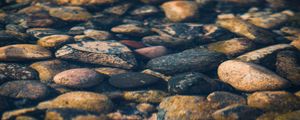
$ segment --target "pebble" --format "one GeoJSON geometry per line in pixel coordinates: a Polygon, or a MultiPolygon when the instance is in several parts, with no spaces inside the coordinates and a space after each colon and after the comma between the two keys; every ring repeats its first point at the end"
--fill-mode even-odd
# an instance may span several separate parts
{"type": "Polygon", "coordinates": [[[66,108],[82,110],[93,112],[102,113],[106,113],[110,112],[113,108],[113,104],[111,100],[106,96],[101,94],[90,92],[78,91],[76,92],[69,92],[61,95],[52,100],[39,103],[37,107],[39,109],[49,109],[62,108],[66,108]]]}
{"type": "Polygon", "coordinates": [[[249,106],[261,109],[266,111],[281,112],[286,112],[290,111],[297,110],[300,108],[300,102],[299,98],[292,94],[288,92],[284,91],[265,91],[261,92],[256,92],[247,97],[248,104],[249,106]]]}
{"type": "Polygon", "coordinates": [[[300,118],[300,110],[295,111],[291,112],[290,112],[280,115],[279,115],[273,120],[296,120],[300,118]]]}
{"type": "Polygon", "coordinates": [[[47,36],[56,35],[60,35],[64,34],[64,33],[58,30],[50,28],[30,28],[26,30],[26,33],[34,37],[39,39],[47,36]]]}
{"type": "Polygon", "coordinates": [[[50,89],[45,85],[37,81],[31,80],[24,80],[20,81],[12,81],[1,84],[0,89],[0,95],[7,96],[12,98],[21,99],[39,100],[46,98],[49,94],[50,93],[50,89]],[[20,87],[21,86],[23,87],[20,87]]]}
{"type": "Polygon", "coordinates": [[[284,77],[289,80],[295,85],[300,85],[300,80],[299,82],[300,76],[300,70],[298,61],[300,60],[298,57],[299,56],[297,52],[293,51],[289,51],[287,50],[285,51],[281,51],[277,54],[276,63],[276,71],[280,76],[284,77]]]}
{"type": "Polygon", "coordinates": [[[237,57],[237,59],[242,61],[255,63],[259,64],[260,63],[264,61],[262,60],[268,59],[266,58],[271,56],[274,55],[280,51],[291,49],[292,49],[292,46],[288,44],[275,44],[277,45],[273,45],[259,49],[246,53],[237,57]]]}
{"type": "Polygon", "coordinates": [[[79,7],[71,6],[65,6],[67,7],[51,8],[49,10],[49,14],[54,17],[58,18],[65,21],[85,21],[89,20],[92,16],[88,11],[83,8],[79,7]]]}
{"type": "Polygon", "coordinates": [[[65,59],[66,60],[79,61],[81,62],[95,64],[119,68],[130,69],[136,66],[137,64],[135,57],[130,49],[122,44],[118,42],[112,41],[92,41],[90,42],[84,42],[72,44],[68,44],[57,50],[55,54],[57,58],[65,59]],[[98,46],[102,46],[103,47],[98,47],[98,46]]]}
{"type": "Polygon", "coordinates": [[[186,72],[188,73],[183,73],[172,76],[170,80],[168,80],[168,90],[170,93],[179,94],[208,94],[214,91],[221,90],[224,85],[220,82],[212,79],[205,75],[201,73],[193,72],[186,72]]]}
{"type": "Polygon", "coordinates": [[[151,59],[163,56],[168,54],[169,52],[167,48],[163,46],[150,46],[152,47],[148,47],[137,49],[136,48],[135,52],[141,55],[151,59]]]}
{"type": "Polygon", "coordinates": [[[96,68],[95,71],[101,74],[107,75],[110,76],[120,74],[129,72],[127,70],[116,68],[106,67],[102,67],[100,68],[96,68]]]}
{"type": "Polygon", "coordinates": [[[61,72],[54,76],[53,81],[57,84],[73,88],[86,88],[94,86],[98,84],[103,81],[105,76],[102,75],[91,69],[83,68],[78,68],[76,69],[72,69],[61,72]]]}
{"type": "Polygon", "coordinates": [[[281,77],[269,70],[263,67],[256,64],[250,63],[234,60],[229,60],[224,62],[219,66],[218,71],[218,75],[220,80],[231,85],[238,90],[242,91],[251,92],[259,91],[272,90],[277,90],[281,89],[288,88],[290,85],[289,81],[281,77]]]}
{"type": "Polygon", "coordinates": [[[291,45],[297,49],[299,52],[300,50],[300,40],[295,40],[291,42],[291,45]]]}
{"type": "Polygon", "coordinates": [[[40,112],[36,107],[31,107],[29,108],[24,108],[10,111],[4,112],[1,119],[4,120],[9,120],[17,117],[20,116],[27,114],[32,114],[40,112]]]}
{"type": "Polygon", "coordinates": [[[247,103],[247,101],[245,97],[232,93],[224,91],[217,91],[210,93],[207,97],[207,101],[211,103],[213,105],[218,108],[226,108],[224,107],[232,105],[237,104],[246,105],[247,103]]]}
{"type": "Polygon", "coordinates": [[[86,36],[95,40],[111,40],[113,37],[110,33],[106,31],[102,31],[98,30],[88,29],[89,30],[85,30],[84,33],[86,36]]]}
{"type": "Polygon", "coordinates": [[[145,47],[143,43],[138,41],[128,40],[123,40],[119,41],[119,42],[131,48],[139,49],[140,48],[144,48],[145,47]]]}
{"type": "Polygon", "coordinates": [[[45,119],[50,120],[72,120],[70,119],[75,120],[84,120],[83,118],[87,118],[85,120],[104,120],[108,119],[104,116],[99,117],[101,116],[99,116],[95,113],[90,112],[81,110],[73,109],[64,108],[62,109],[51,109],[46,111],[46,114],[45,119]]]}
{"type": "Polygon", "coordinates": [[[71,68],[71,66],[68,62],[56,59],[52,60],[48,60],[46,61],[34,62],[34,63],[30,65],[30,67],[38,72],[39,80],[43,83],[49,83],[53,82],[53,79],[55,75],[61,72],[71,68]]]}
{"type": "Polygon", "coordinates": [[[0,83],[3,83],[7,81],[20,80],[36,80],[38,79],[38,75],[36,71],[33,69],[25,65],[14,63],[0,63],[0,83]]]}
{"type": "Polygon", "coordinates": [[[77,6],[86,5],[98,5],[111,4],[116,2],[119,0],[92,0],[94,1],[88,0],[82,0],[78,1],[70,0],[56,0],[56,3],[61,4],[73,5],[77,6]]]}
{"type": "Polygon", "coordinates": [[[150,32],[150,29],[143,26],[142,26],[135,24],[121,24],[123,25],[116,26],[112,28],[111,29],[112,32],[117,33],[128,35],[137,36],[144,36],[148,34],[150,34],[151,30],[150,32]]]}
{"type": "Polygon", "coordinates": [[[169,94],[163,91],[157,90],[143,90],[139,91],[125,91],[123,94],[123,99],[127,100],[128,101],[132,101],[140,103],[159,103],[165,98],[169,96],[169,94]]]}
{"type": "Polygon", "coordinates": [[[155,111],[155,107],[153,105],[146,103],[142,103],[138,104],[136,108],[137,108],[137,110],[143,113],[147,113],[154,112],[155,111]]]}
{"type": "Polygon", "coordinates": [[[122,3],[117,5],[104,9],[104,12],[107,13],[121,16],[127,13],[127,12],[132,6],[132,4],[130,3],[122,3]]]}
{"type": "Polygon", "coordinates": [[[225,61],[225,55],[217,52],[200,49],[190,49],[182,52],[171,54],[156,58],[150,60],[147,64],[147,68],[148,68],[155,71],[160,72],[164,74],[172,74],[186,72],[193,71],[197,71],[202,72],[209,71],[215,69],[224,59],[225,61]]]}
{"type": "Polygon", "coordinates": [[[128,115],[118,112],[113,112],[115,113],[110,113],[107,115],[109,119],[110,120],[142,120],[142,117],[138,115],[128,115]]]}
{"type": "Polygon", "coordinates": [[[198,8],[199,10],[197,3],[193,1],[171,1],[163,3],[161,7],[162,7],[164,11],[167,18],[171,21],[176,22],[180,22],[196,18],[198,15],[198,8]]]}
{"type": "Polygon", "coordinates": [[[262,114],[262,111],[259,110],[245,105],[241,105],[237,104],[238,105],[232,105],[216,111],[216,112],[213,113],[213,118],[216,120],[253,120],[257,118],[258,116],[262,114]]]}
{"type": "Polygon", "coordinates": [[[113,74],[109,80],[109,83],[114,86],[118,88],[125,88],[123,89],[130,88],[135,88],[150,85],[155,83],[161,80],[161,79],[154,76],[149,75],[141,73],[135,72],[129,72],[125,73],[119,74],[114,75],[113,74]]]}
{"type": "Polygon", "coordinates": [[[51,50],[54,50],[59,48],[66,44],[71,43],[74,41],[72,37],[67,35],[50,35],[52,36],[47,36],[42,38],[37,41],[37,43],[38,45],[51,50]]]}
{"type": "Polygon", "coordinates": [[[220,52],[227,55],[228,56],[237,56],[249,51],[255,49],[255,43],[254,43],[248,39],[244,38],[233,38],[233,39],[222,41],[220,41],[208,44],[206,46],[208,50],[217,51],[215,52],[220,52]]]}
{"type": "Polygon", "coordinates": [[[0,47],[0,61],[28,61],[39,60],[48,59],[52,57],[52,53],[48,50],[44,48],[37,45],[27,44],[17,44],[13,45],[10,45],[2,47],[0,47]]]}
{"type": "Polygon", "coordinates": [[[156,14],[160,12],[160,8],[159,10],[156,6],[149,5],[146,5],[139,7],[130,12],[131,15],[140,16],[147,16],[156,14]]]}
{"type": "Polygon", "coordinates": [[[142,73],[151,75],[162,79],[165,81],[168,81],[171,77],[172,76],[168,76],[163,74],[149,69],[146,69],[142,71],[142,73]]]}
{"type": "Polygon", "coordinates": [[[0,31],[0,47],[4,46],[9,45],[20,43],[24,43],[27,42],[27,41],[29,37],[28,35],[22,33],[10,31],[0,31]]]}
{"type": "Polygon", "coordinates": [[[263,29],[252,24],[237,17],[231,16],[218,16],[218,19],[217,24],[221,27],[239,35],[247,38],[254,41],[255,42],[261,44],[273,44],[276,36],[275,34],[263,29]]]}

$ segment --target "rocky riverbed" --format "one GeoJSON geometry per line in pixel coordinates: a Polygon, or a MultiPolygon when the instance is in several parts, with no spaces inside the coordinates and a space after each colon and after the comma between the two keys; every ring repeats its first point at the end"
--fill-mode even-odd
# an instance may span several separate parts
{"type": "Polygon", "coordinates": [[[300,0],[295,0],[0,0],[0,114],[2,120],[149,120],[300,120],[300,0]]]}

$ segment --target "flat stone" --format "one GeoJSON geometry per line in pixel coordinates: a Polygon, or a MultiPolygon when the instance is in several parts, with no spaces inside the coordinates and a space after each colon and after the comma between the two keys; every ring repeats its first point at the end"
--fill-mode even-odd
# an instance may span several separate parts
{"type": "Polygon", "coordinates": [[[128,72],[127,70],[116,68],[106,67],[102,67],[100,68],[96,68],[95,71],[101,74],[104,74],[110,76],[118,74],[120,74],[128,72]]]}
{"type": "Polygon", "coordinates": [[[111,35],[112,34],[106,31],[103,31],[99,30],[87,29],[89,30],[85,30],[84,33],[86,36],[95,40],[110,40],[114,37],[111,35]]]}
{"type": "Polygon", "coordinates": [[[55,60],[51,60],[36,62],[30,65],[30,67],[37,71],[39,75],[39,80],[44,83],[48,83],[53,82],[53,79],[55,75],[61,72],[71,68],[71,66],[68,62],[59,60],[57,59],[53,59],[55,60]]]}
{"type": "Polygon", "coordinates": [[[151,59],[163,56],[168,54],[169,52],[169,51],[166,47],[162,46],[150,46],[152,47],[148,47],[137,49],[136,48],[135,52],[141,55],[151,59]]]}
{"type": "Polygon", "coordinates": [[[263,114],[261,113],[263,112],[258,109],[252,108],[248,106],[244,105],[240,105],[239,104],[235,105],[232,105],[216,111],[216,112],[213,113],[213,118],[216,120],[249,120],[256,119],[259,115],[263,114]]]}
{"type": "Polygon", "coordinates": [[[38,79],[38,75],[36,71],[33,69],[25,65],[14,63],[0,63],[0,83],[7,82],[5,81],[22,80],[36,80],[38,79]]]}
{"type": "Polygon", "coordinates": [[[140,16],[144,16],[153,15],[160,12],[160,10],[155,6],[149,5],[145,5],[140,7],[139,7],[130,12],[131,15],[140,16]]]}
{"type": "Polygon", "coordinates": [[[70,0],[57,0],[55,1],[59,4],[78,5],[76,6],[87,5],[96,5],[111,4],[116,2],[119,0],[92,0],[94,1],[88,0],[82,0],[78,1],[70,0]]]}
{"type": "Polygon", "coordinates": [[[22,99],[40,100],[45,98],[49,95],[50,91],[50,89],[45,85],[37,81],[32,80],[28,81],[24,81],[26,80],[22,81],[13,81],[7,82],[1,85],[0,88],[0,95],[11,97],[11,98],[22,99]]]}
{"type": "Polygon", "coordinates": [[[62,108],[66,108],[82,110],[93,112],[102,113],[106,113],[110,112],[113,108],[113,104],[111,100],[106,96],[101,94],[90,92],[79,91],[77,92],[69,92],[61,95],[50,101],[47,101],[39,103],[38,108],[39,109],[49,109],[62,108]]]}
{"type": "Polygon", "coordinates": [[[128,101],[132,101],[142,103],[159,103],[165,98],[169,96],[169,94],[163,91],[157,90],[144,90],[140,91],[125,91],[123,94],[123,99],[127,100],[128,101]]]}
{"type": "Polygon", "coordinates": [[[40,39],[47,36],[56,35],[60,35],[64,34],[64,33],[56,29],[48,28],[30,28],[26,30],[26,33],[36,38],[40,39]]]}
{"type": "Polygon", "coordinates": [[[57,84],[69,87],[76,88],[86,88],[94,86],[98,84],[104,80],[105,76],[101,74],[100,74],[95,71],[91,69],[83,68],[78,68],[76,69],[72,69],[61,72],[54,76],[53,81],[57,84]]]}
{"type": "Polygon", "coordinates": [[[248,22],[243,20],[240,18],[232,16],[219,16],[218,19],[217,24],[223,28],[227,29],[228,30],[241,36],[243,36],[257,43],[264,44],[269,44],[274,43],[276,35],[275,34],[263,29],[256,26],[248,22]]]}
{"type": "Polygon", "coordinates": [[[1,47],[0,48],[0,61],[25,61],[40,60],[47,59],[52,57],[52,53],[46,49],[37,45],[25,44],[15,44],[17,45],[12,45],[1,47]]]}
{"type": "Polygon", "coordinates": [[[42,38],[37,41],[37,44],[45,48],[50,49],[57,49],[61,47],[66,44],[73,42],[74,40],[71,36],[65,35],[50,35],[52,36],[47,36],[42,38]]]}
{"type": "Polygon", "coordinates": [[[300,118],[300,110],[295,111],[291,112],[290,112],[280,115],[279,115],[273,120],[296,120],[300,118]]]}
{"type": "Polygon", "coordinates": [[[62,109],[51,109],[46,111],[46,114],[45,119],[50,120],[71,120],[69,119],[76,120],[85,120],[82,118],[88,118],[88,120],[106,120],[106,117],[102,116],[101,117],[99,116],[95,113],[82,110],[72,109],[64,108],[62,109]]]}
{"type": "Polygon", "coordinates": [[[217,52],[205,50],[206,49],[190,49],[179,53],[171,54],[156,58],[152,59],[147,63],[147,67],[152,70],[166,74],[172,74],[186,72],[193,71],[197,71],[202,72],[209,71],[215,69],[224,59],[225,61],[225,55],[217,52]]]}
{"type": "Polygon", "coordinates": [[[128,73],[124,73],[111,76],[110,80],[109,78],[109,83],[114,86],[120,88],[133,88],[145,86],[153,84],[161,80],[161,79],[154,76],[149,75],[141,73],[135,72],[126,72],[128,73]]]}
{"type": "Polygon", "coordinates": [[[252,92],[258,91],[273,90],[277,90],[281,89],[288,88],[290,85],[289,81],[277,75],[271,71],[261,66],[252,63],[248,63],[240,61],[234,60],[229,60],[224,62],[219,66],[218,71],[218,75],[220,80],[231,85],[235,88],[241,91],[252,92]]]}
{"type": "Polygon", "coordinates": [[[137,64],[135,57],[130,49],[118,42],[110,41],[95,41],[91,42],[84,42],[73,44],[68,44],[56,51],[56,57],[59,58],[67,60],[78,61],[86,63],[89,63],[101,65],[121,68],[130,69],[136,66],[137,64]]]}
{"type": "Polygon", "coordinates": [[[21,116],[23,115],[35,113],[40,112],[36,107],[32,107],[28,108],[24,108],[10,111],[4,112],[1,119],[4,120],[8,120],[18,117],[16,116],[21,116]]]}
{"type": "Polygon", "coordinates": [[[285,91],[266,91],[262,92],[256,92],[248,96],[248,105],[252,107],[258,108],[266,111],[283,112],[293,111],[294,110],[298,110],[300,107],[300,99],[293,94],[290,93],[285,91]]]}
{"type": "Polygon", "coordinates": [[[112,32],[117,33],[128,35],[135,36],[144,36],[149,34],[150,33],[151,33],[150,29],[140,25],[134,24],[121,24],[123,25],[116,26],[112,28],[111,29],[112,32]]]}
{"type": "Polygon", "coordinates": [[[92,15],[86,10],[84,8],[71,6],[65,6],[67,7],[51,8],[50,7],[49,14],[52,16],[60,19],[66,21],[86,21],[92,17],[92,15]]]}
{"type": "Polygon", "coordinates": [[[224,91],[218,91],[210,93],[207,97],[207,101],[214,105],[214,106],[218,108],[222,108],[226,107],[230,105],[238,104],[242,104],[246,105],[247,103],[247,101],[245,97],[239,95],[224,91]]]}

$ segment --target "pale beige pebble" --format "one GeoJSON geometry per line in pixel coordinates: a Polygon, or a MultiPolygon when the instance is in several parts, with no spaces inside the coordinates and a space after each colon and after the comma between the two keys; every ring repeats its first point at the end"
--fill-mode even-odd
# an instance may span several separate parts
{"type": "Polygon", "coordinates": [[[169,53],[167,52],[169,52],[167,48],[163,46],[150,46],[152,47],[148,47],[137,49],[136,48],[135,52],[141,55],[151,59],[163,56],[167,54],[169,53]]]}
{"type": "Polygon", "coordinates": [[[261,92],[256,92],[247,97],[247,102],[249,106],[261,109],[266,111],[281,112],[287,112],[300,109],[300,99],[295,95],[291,93],[284,91],[265,91],[261,92]]]}
{"type": "Polygon", "coordinates": [[[181,0],[183,1],[169,1],[162,4],[162,7],[165,13],[166,17],[170,20],[174,22],[180,22],[194,18],[198,16],[198,6],[196,2],[192,1],[185,1],[181,0]]]}
{"type": "Polygon", "coordinates": [[[70,43],[74,41],[72,37],[67,35],[49,35],[51,36],[47,36],[42,38],[37,41],[37,44],[48,49],[57,49],[61,47],[65,44],[70,43]]]}
{"type": "Polygon", "coordinates": [[[169,96],[169,93],[163,92],[165,91],[155,90],[143,90],[139,91],[127,91],[123,92],[123,99],[130,101],[138,102],[155,103],[159,103],[165,98],[169,96]]]}
{"type": "Polygon", "coordinates": [[[14,45],[10,45],[2,47],[0,47],[0,61],[19,61],[36,60],[40,60],[47,59],[52,57],[52,53],[48,50],[40,46],[31,44],[16,44],[14,45]]]}
{"type": "Polygon", "coordinates": [[[109,119],[110,120],[142,120],[144,119],[140,116],[136,115],[126,115],[119,112],[115,112],[107,114],[107,116],[109,119]]]}
{"type": "Polygon", "coordinates": [[[143,113],[148,113],[152,112],[156,110],[154,106],[148,103],[141,103],[136,106],[137,110],[143,113]]]}
{"type": "Polygon", "coordinates": [[[85,30],[84,33],[86,36],[95,40],[111,40],[112,38],[112,36],[109,32],[105,31],[98,30],[88,29],[89,30],[85,30]]]}
{"type": "Polygon", "coordinates": [[[102,67],[100,68],[96,68],[95,71],[101,74],[104,74],[110,76],[118,74],[120,74],[128,72],[127,70],[122,69],[118,68],[106,67],[102,67]]]}
{"type": "Polygon", "coordinates": [[[267,57],[276,53],[279,51],[291,49],[294,48],[291,45],[287,44],[275,44],[277,45],[273,45],[259,49],[246,53],[237,57],[236,59],[247,62],[260,63],[261,61],[262,60],[267,57]]]}
{"type": "Polygon", "coordinates": [[[83,110],[100,113],[107,113],[113,110],[113,104],[111,100],[106,96],[105,95],[91,92],[78,91],[76,92],[69,92],[61,95],[57,97],[52,100],[39,103],[37,107],[39,109],[45,109],[64,108],[69,108],[83,110]]]}
{"type": "Polygon", "coordinates": [[[290,87],[290,82],[287,80],[281,77],[269,70],[263,67],[253,63],[249,63],[236,60],[230,60],[223,62],[218,68],[218,75],[220,80],[224,82],[229,84],[238,90],[242,91],[251,92],[260,91],[271,90],[275,90],[284,89],[290,87]]]}
{"type": "Polygon", "coordinates": [[[57,2],[55,3],[62,4],[75,5],[79,6],[84,5],[98,5],[109,4],[114,3],[120,1],[118,0],[54,0],[57,2]]]}
{"type": "Polygon", "coordinates": [[[300,51],[300,39],[298,39],[291,42],[291,44],[292,46],[296,48],[296,49],[300,51]]]}
{"type": "Polygon", "coordinates": [[[10,111],[4,112],[2,116],[1,120],[9,120],[15,118],[15,117],[31,113],[34,113],[40,111],[35,107],[31,107],[29,108],[24,108],[10,111]]]}

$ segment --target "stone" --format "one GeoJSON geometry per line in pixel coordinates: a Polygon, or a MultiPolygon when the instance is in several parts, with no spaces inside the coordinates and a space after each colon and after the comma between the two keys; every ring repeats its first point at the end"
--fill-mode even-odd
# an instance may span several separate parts
{"type": "Polygon", "coordinates": [[[101,74],[107,75],[110,76],[120,74],[129,72],[127,70],[116,68],[106,67],[102,67],[100,68],[96,68],[95,71],[101,74]]]}
{"type": "Polygon", "coordinates": [[[256,119],[257,120],[274,120],[276,116],[277,116],[281,113],[273,112],[267,112],[263,114],[256,119]]]}
{"type": "Polygon", "coordinates": [[[130,3],[122,3],[118,5],[117,5],[104,9],[104,12],[107,13],[121,16],[122,15],[126,14],[126,13],[132,6],[132,4],[130,3]]]}
{"type": "Polygon", "coordinates": [[[54,17],[58,18],[65,21],[85,21],[89,20],[92,16],[88,11],[83,8],[79,7],[71,6],[66,6],[66,7],[50,8],[49,10],[49,14],[54,17]]]}
{"type": "Polygon", "coordinates": [[[57,50],[55,54],[57,58],[65,59],[66,60],[79,61],[81,62],[94,64],[107,66],[120,68],[129,69],[133,68],[133,67],[137,66],[137,62],[131,50],[127,47],[118,42],[112,41],[90,41],[88,42],[83,42],[72,44],[68,44],[57,50]]]}
{"type": "Polygon", "coordinates": [[[107,116],[109,119],[110,120],[142,120],[142,117],[138,115],[128,115],[118,112],[115,112],[107,114],[107,116]]]}
{"type": "Polygon", "coordinates": [[[217,67],[222,61],[226,59],[224,54],[212,51],[210,51],[203,49],[189,49],[182,52],[171,54],[156,58],[150,60],[147,64],[147,68],[148,68],[155,71],[160,72],[164,74],[172,74],[186,72],[192,71],[196,71],[203,72],[212,70],[217,68],[217,67]]]}
{"type": "Polygon", "coordinates": [[[241,16],[241,18],[259,27],[267,29],[271,29],[279,26],[283,24],[288,22],[290,16],[291,17],[292,17],[294,13],[291,11],[287,10],[276,13],[268,12],[261,11],[263,12],[255,12],[245,13],[245,14],[241,16]]]}
{"type": "Polygon", "coordinates": [[[49,83],[53,82],[53,79],[55,75],[61,72],[71,68],[71,66],[68,62],[56,59],[52,60],[48,60],[46,61],[34,62],[34,63],[30,65],[30,67],[38,72],[39,80],[43,83],[49,83]]]}
{"type": "Polygon", "coordinates": [[[291,112],[290,112],[280,115],[279,115],[273,120],[296,120],[300,118],[300,110],[295,111],[291,112]]]}
{"type": "Polygon", "coordinates": [[[98,84],[104,80],[105,76],[101,74],[100,74],[95,71],[91,69],[85,68],[78,68],[76,69],[71,69],[58,73],[53,79],[53,81],[57,84],[73,88],[86,88],[94,86],[98,84]]]}
{"type": "Polygon", "coordinates": [[[263,48],[252,51],[249,52],[239,56],[236,58],[239,60],[247,62],[258,63],[256,64],[263,63],[267,58],[271,58],[270,57],[275,55],[276,54],[280,51],[292,49],[292,46],[288,44],[275,44],[277,45],[273,45],[263,48]]]}
{"type": "Polygon", "coordinates": [[[139,49],[140,48],[144,48],[145,47],[143,43],[138,41],[128,40],[123,40],[119,41],[119,42],[131,48],[139,49]]]}
{"type": "Polygon", "coordinates": [[[248,104],[249,106],[261,109],[265,111],[282,112],[287,112],[295,110],[298,110],[300,107],[300,99],[294,95],[288,92],[284,91],[265,91],[261,92],[256,92],[247,97],[248,104]]]}
{"type": "Polygon", "coordinates": [[[27,44],[14,44],[16,45],[12,45],[1,47],[0,48],[0,61],[27,61],[48,59],[52,57],[52,53],[48,50],[44,48],[37,45],[27,44]]]}
{"type": "Polygon", "coordinates": [[[35,118],[30,116],[27,116],[23,115],[25,116],[18,116],[14,119],[17,120],[39,120],[35,118]]]}
{"type": "Polygon", "coordinates": [[[35,113],[40,112],[36,107],[31,107],[29,108],[24,108],[10,111],[4,112],[1,119],[4,120],[9,120],[17,117],[22,115],[31,114],[35,113]]]}
{"type": "Polygon", "coordinates": [[[237,104],[238,105],[232,105],[216,111],[216,112],[213,113],[213,118],[216,120],[253,120],[257,118],[258,116],[262,114],[262,111],[259,110],[245,105],[241,105],[237,104]]]}
{"type": "Polygon", "coordinates": [[[198,6],[196,2],[192,1],[171,1],[163,3],[161,7],[162,7],[165,13],[166,17],[170,20],[174,22],[180,22],[185,21],[187,20],[196,18],[198,15],[198,6]]]}
{"type": "Polygon", "coordinates": [[[150,46],[152,47],[148,47],[137,49],[136,48],[135,52],[141,55],[151,59],[163,56],[168,54],[169,52],[167,48],[163,46],[150,46]]]}
{"type": "Polygon", "coordinates": [[[139,112],[145,113],[149,113],[155,111],[155,107],[153,105],[146,103],[141,103],[136,106],[138,107],[136,107],[139,112]]]}
{"type": "Polygon", "coordinates": [[[239,104],[241,104],[246,105],[247,103],[247,99],[242,96],[228,92],[224,91],[217,91],[210,93],[207,97],[207,101],[209,102],[218,108],[224,108],[230,105],[239,104]]]}
{"type": "Polygon", "coordinates": [[[300,40],[295,40],[291,42],[291,45],[296,48],[296,49],[300,51],[300,40]]]}
{"type": "Polygon", "coordinates": [[[0,84],[6,82],[6,81],[21,80],[36,80],[38,79],[38,75],[36,71],[33,69],[25,65],[14,63],[0,63],[0,84]]]}
{"type": "Polygon", "coordinates": [[[236,60],[229,60],[224,62],[219,66],[218,71],[218,75],[220,80],[231,85],[232,86],[236,89],[241,91],[252,92],[258,91],[273,90],[277,90],[281,89],[288,88],[290,85],[289,81],[281,77],[269,70],[263,67],[256,64],[244,62],[236,60]]]}
{"type": "Polygon", "coordinates": [[[300,68],[298,60],[299,62],[300,60],[298,56],[300,55],[298,53],[294,51],[290,51],[286,50],[287,51],[281,51],[277,54],[276,65],[276,72],[281,76],[291,81],[292,84],[296,85],[300,85],[300,68]]]}
{"type": "Polygon", "coordinates": [[[130,88],[135,88],[150,85],[155,83],[161,80],[161,79],[154,76],[149,75],[141,73],[135,72],[129,72],[120,74],[114,75],[112,75],[109,80],[109,83],[114,86],[118,88],[125,88],[123,89],[130,88]]]}
{"type": "Polygon", "coordinates": [[[121,24],[123,25],[116,26],[112,28],[111,29],[112,32],[117,33],[128,35],[135,36],[143,36],[147,35],[151,33],[150,29],[140,25],[134,24],[121,24]]]}
{"type": "Polygon", "coordinates": [[[26,33],[36,38],[40,39],[47,36],[56,35],[63,35],[64,33],[58,30],[50,28],[30,28],[26,30],[26,33]]]}
{"type": "Polygon", "coordinates": [[[249,39],[243,38],[233,38],[233,39],[222,41],[220,41],[212,43],[206,45],[207,49],[210,50],[222,53],[227,55],[228,56],[237,56],[254,49],[255,48],[255,44],[251,41],[249,39]]]}
{"type": "Polygon", "coordinates": [[[82,0],[78,1],[70,0],[56,0],[57,3],[60,4],[74,5],[78,6],[85,5],[96,5],[111,4],[116,2],[119,0],[92,0],[94,1],[88,0],[82,0]]]}
{"type": "Polygon", "coordinates": [[[98,30],[88,29],[89,30],[85,30],[84,33],[86,36],[91,38],[95,40],[111,40],[113,38],[111,34],[110,33],[106,31],[102,31],[98,30]]]}
{"type": "Polygon", "coordinates": [[[264,29],[258,27],[248,22],[243,20],[240,18],[232,16],[218,16],[217,24],[221,27],[230,31],[234,33],[247,38],[254,41],[255,42],[261,44],[271,44],[275,42],[276,35],[274,34],[276,33],[272,33],[264,29]]]}
{"type": "Polygon", "coordinates": [[[123,99],[127,100],[128,101],[132,101],[142,103],[159,103],[165,98],[169,96],[169,94],[163,91],[157,90],[143,90],[139,91],[125,91],[123,94],[123,99]]]}
{"type": "Polygon", "coordinates": [[[37,44],[45,48],[52,50],[58,49],[59,48],[66,44],[71,43],[75,40],[70,36],[66,35],[50,35],[52,36],[47,36],[42,38],[37,41],[37,44]]]}
{"type": "Polygon", "coordinates": [[[69,119],[76,120],[85,120],[82,118],[90,118],[87,120],[106,120],[106,117],[102,116],[101,117],[99,116],[95,113],[82,110],[72,109],[64,108],[62,109],[51,109],[46,111],[46,114],[45,119],[50,120],[71,120],[69,119]]]}
{"type": "Polygon", "coordinates": [[[168,90],[170,93],[179,94],[208,94],[214,91],[220,90],[223,89],[223,84],[220,82],[212,79],[205,75],[201,73],[193,72],[186,72],[188,73],[183,73],[172,76],[170,80],[168,80],[168,90]]]}
{"type": "Polygon", "coordinates": [[[21,99],[39,100],[45,99],[49,94],[51,90],[45,85],[37,81],[31,80],[27,80],[29,81],[23,80],[25,81],[13,81],[7,82],[1,85],[0,88],[0,95],[7,96],[12,98],[21,99]]]}
{"type": "Polygon", "coordinates": [[[156,14],[160,12],[160,10],[155,6],[149,5],[145,5],[140,7],[139,7],[130,12],[131,15],[140,16],[147,16],[156,14]]]}
{"type": "Polygon", "coordinates": [[[29,37],[28,35],[17,32],[9,31],[0,31],[0,47],[8,45],[16,44],[20,43],[24,43],[27,42],[27,41],[29,37]]]}
{"type": "Polygon", "coordinates": [[[164,99],[159,105],[158,110],[159,110],[158,115],[159,113],[158,118],[162,118],[167,120],[171,119],[182,120],[192,120],[190,119],[197,120],[203,120],[212,119],[208,113],[202,111],[207,108],[205,108],[204,103],[205,105],[205,98],[200,96],[182,96],[176,95],[164,99]]]}
{"type": "Polygon", "coordinates": [[[168,81],[171,77],[172,76],[168,76],[163,74],[149,69],[146,69],[142,71],[142,73],[147,74],[154,76],[155,76],[164,80],[164,81],[168,81]]]}
{"type": "Polygon", "coordinates": [[[106,96],[101,94],[90,92],[78,91],[76,92],[69,92],[61,95],[52,100],[39,103],[37,107],[39,109],[49,109],[62,108],[66,108],[82,110],[93,112],[102,113],[106,113],[110,112],[113,108],[113,104],[111,100],[106,96]]]}

